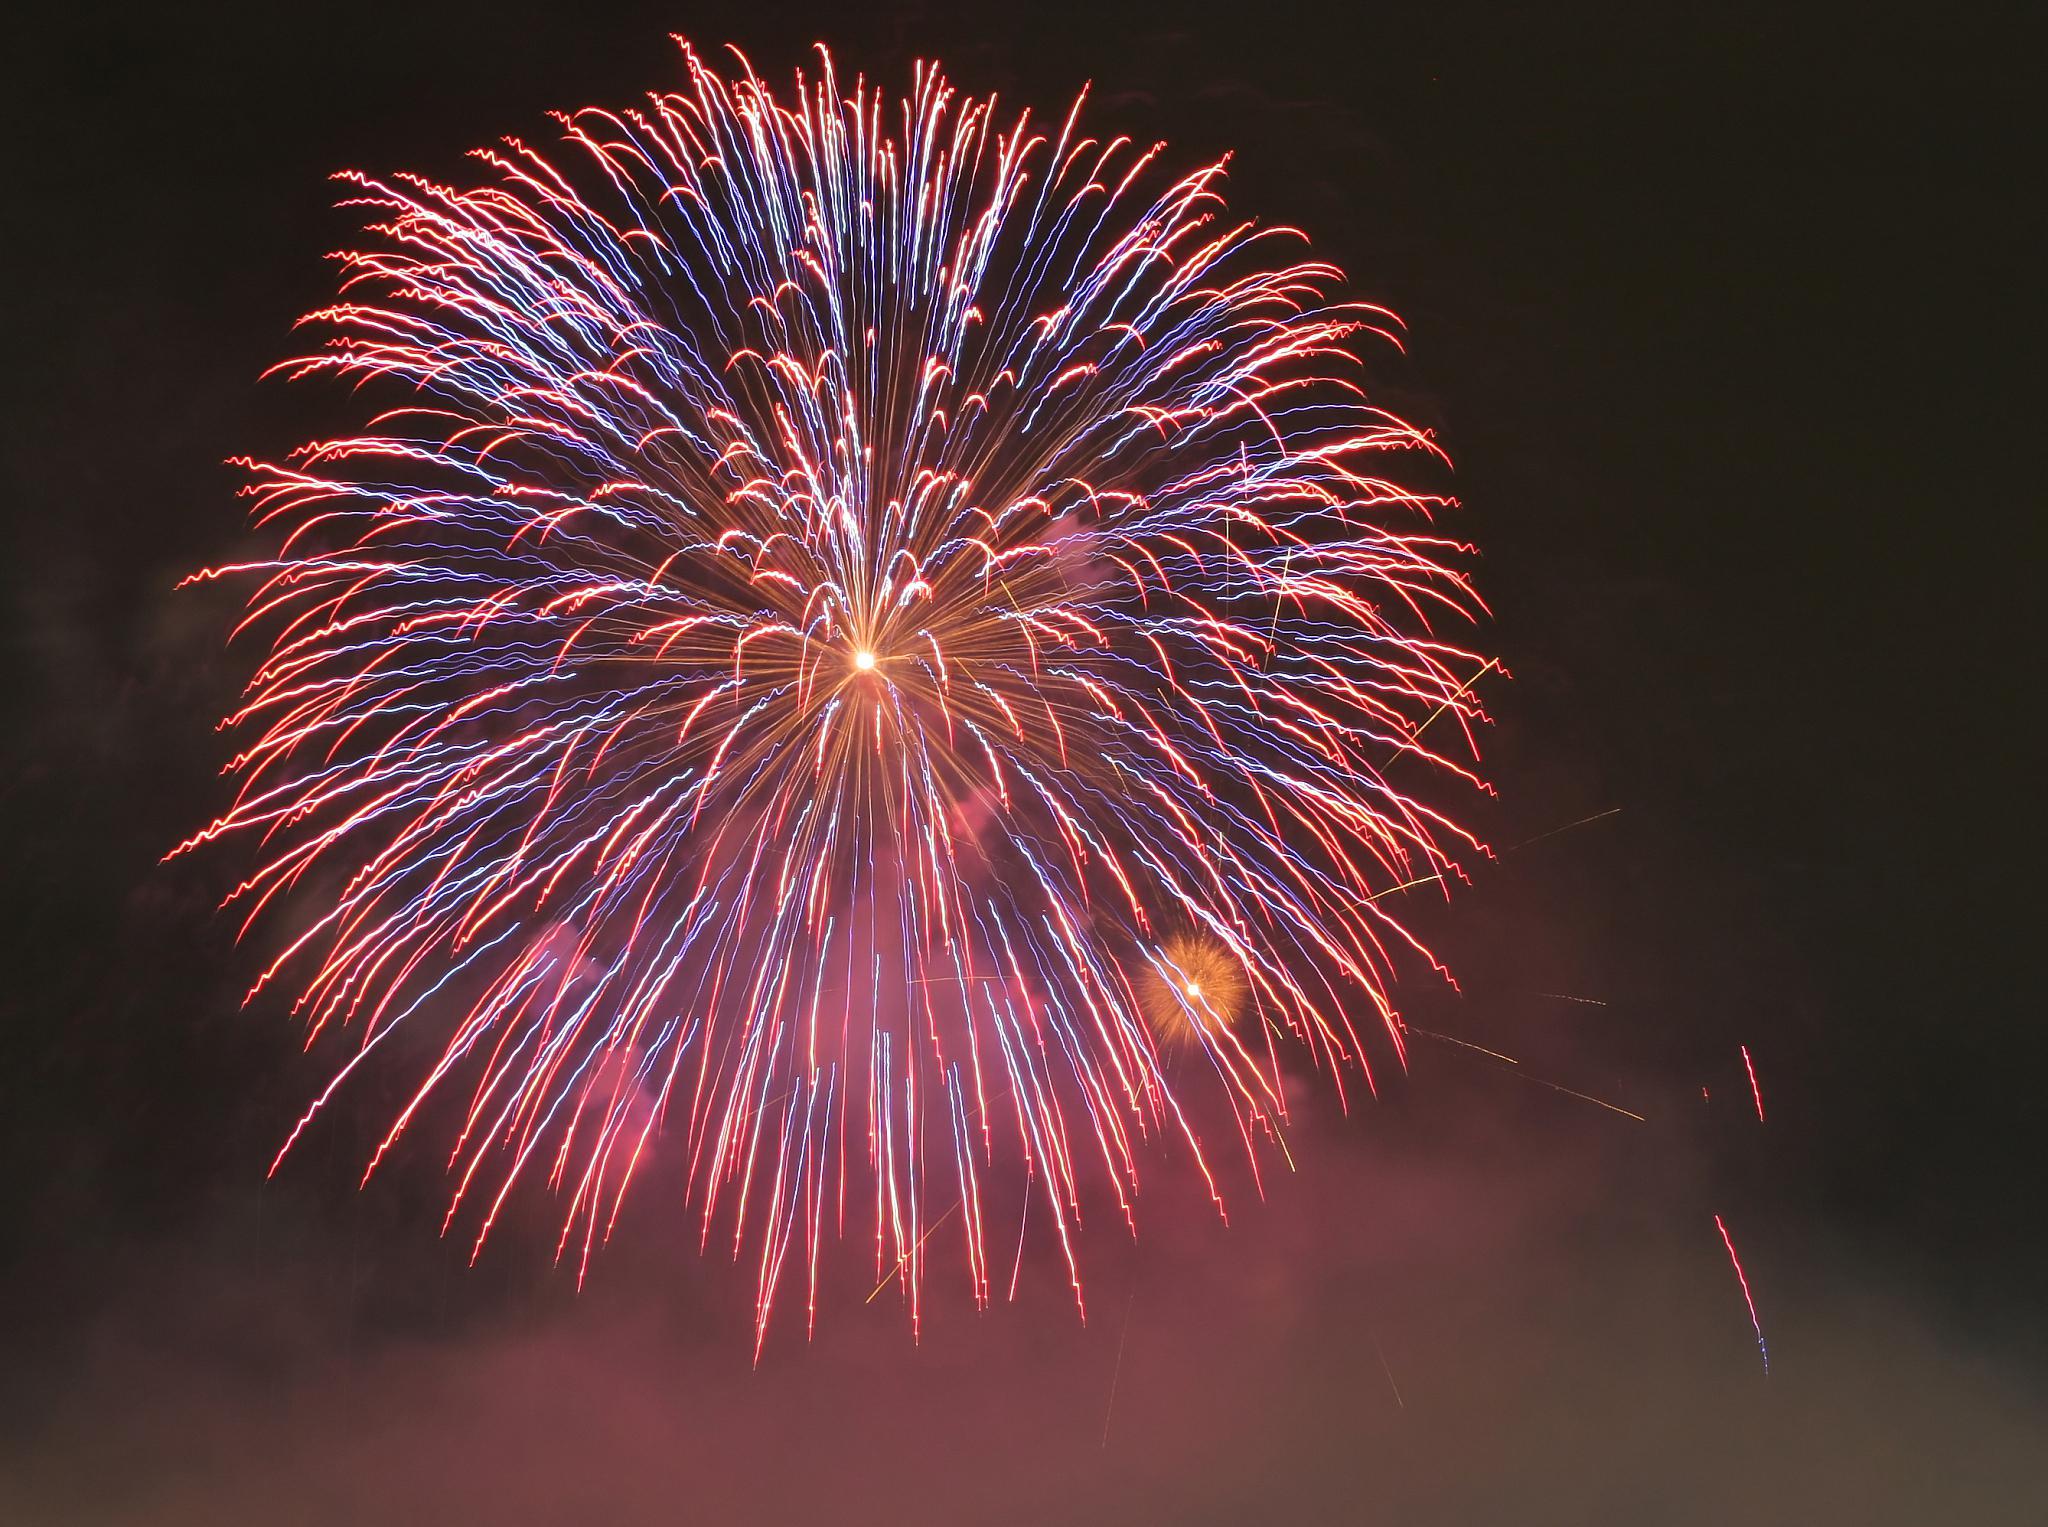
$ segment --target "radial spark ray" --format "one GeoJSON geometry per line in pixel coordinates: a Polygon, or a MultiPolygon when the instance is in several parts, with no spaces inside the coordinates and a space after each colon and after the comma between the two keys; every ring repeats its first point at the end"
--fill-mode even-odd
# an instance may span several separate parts
{"type": "Polygon", "coordinates": [[[1341,275],[1293,231],[1231,214],[1220,162],[1175,175],[1163,150],[1085,129],[1083,101],[1043,128],[918,68],[906,98],[837,75],[828,55],[779,96],[740,58],[721,72],[685,46],[683,87],[630,108],[560,114],[551,145],[504,139],[471,182],[345,174],[365,231],[340,260],[341,297],[305,320],[326,341],[279,370],[344,383],[359,422],[280,461],[246,461],[263,554],[203,573],[250,589],[239,633],[267,646],[236,712],[233,804],[180,850],[226,836],[261,844],[258,865],[228,900],[276,941],[252,994],[288,989],[308,1038],[346,1053],[278,1156],[366,1066],[410,1079],[364,1180],[404,1141],[431,1139],[451,1182],[445,1228],[479,1251],[527,1179],[558,1195],[556,1252],[583,1272],[659,1140],[686,1180],[701,1234],[756,1266],[756,1346],[785,1279],[801,1280],[814,1321],[826,1246],[866,1240],[919,1321],[926,1258],[958,1259],[975,1301],[1017,1286],[1029,1226],[1048,1233],[1079,1301],[1074,1233],[1090,1205],[1129,1221],[1146,1150],[1184,1160],[1223,1206],[1205,1121],[1234,1136],[1253,1178],[1285,1119],[1284,1058],[1373,1079],[1365,1033],[1400,1057],[1394,968],[1427,956],[1383,900],[1396,888],[1447,885],[1470,838],[1441,799],[1470,788],[1482,658],[1438,634],[1480,608],[1434,518],[1450,501],[1386,474],[1442,455],[1429,436],[1369,400],[1359,354],[1399,332],[1390,313],[1336,295],[1341,275]],[[1146,1017],[1148,989],[1187,989],[1189,949],[1230,984],[1231,1021],[1192,1022],[1170,1048],[1146,1017]]]}

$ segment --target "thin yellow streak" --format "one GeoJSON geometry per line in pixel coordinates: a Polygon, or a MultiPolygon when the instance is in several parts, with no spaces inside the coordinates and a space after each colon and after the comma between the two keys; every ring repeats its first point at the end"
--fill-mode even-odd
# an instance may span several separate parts
{"type": "Polygon", "coordinates": [[[1418,1034],[1481,1053],[1511,1065],[1520,1066],[1520,1061],[1516,1058],[1452,1036],[1410,1025],[1409,1031],[1418,1034]]]}
{"type": "Polygon", "coordinates": [[[1405,1403],[1375,1332],[1368,1325],[1367,1332],[1398,1405],[1405,1411],[1406,1407],[1405,1403]]]}
{"type": "Polygon", "coordinates": [[[1287,577],[1291,567],[1291,558],[1294,547],[1291,542],[1283,558],[1283,565],[1277,582],[1275,611],[1268,638],[1268,646],[1273,645],[1277,636],[1277,628],[1284,605],[1287,577]]]}
{"type": "Polygon", "coordinates": [[[1126,1310],[1110,1387],[1105,1409],[1105,1417],[1100,1447],[1106,1450],[1124,1353],[1127,1342],[1130,1320],[1137,1292],[1137,1279],[1134,1273],[1131,1291],[1126,1310]]]}
{"type": "Polygon", "coordinates": [[[1519,1073],[1530,1080],[1570,1096],[1589,1102],[1638,1122],[1647,1122],[1646,1117],[1596,1097],[1523,1071],[1519,1073]]]}
{"type": "Polygon", "coordinates": [[[1502,851],[1504,854],[1514,852],[1568,831],[1620,813],[1623,808],[1617,806],[1596,813],[1537,835],[1502,851]]]}
{"type": "Polygon", "coordinates": [[[1537,1084],[1590,1103],[1638,1122],[1647,1122],[1646,1117],[1608,1101],[1530,1073],[1516,1059],[1454,1037],[1410,1025],[1409,1032],[1435,1039],[1484,1054],[1517,1068],[1517,1074],[1537,1084]]]}
{"type": "Polygon", "coordinates": [[[1423,731],[1465,694],[1488,672],[1497,666],[1497,659],[1488,659],[1476,673],[1456,690],[1410,734],[1409,742],[1419,737],[1423,731]]]}
{"type": "Polygon", "coordinates": [[[1436,873],[1394,886],[1364,898],[1369,903],[1390,895],[1425,884],[1440,881],[1444,878],[1441,873],[1436,873]]]}
{"type": "Polygon", "coordinates": [[[864,1305],[870,1303],[895,1281],[916,1250],[921,1250],[926,1240],[961,1207],[961,1202],[956,1200],[955,1204],[929,1225],[914,1247],[913,1252],[902,1254],[889,1272],[864,1301],[864,1305]]]}

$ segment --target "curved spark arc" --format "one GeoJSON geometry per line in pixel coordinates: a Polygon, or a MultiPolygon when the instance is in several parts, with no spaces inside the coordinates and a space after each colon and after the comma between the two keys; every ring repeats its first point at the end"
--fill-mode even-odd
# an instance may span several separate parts
{"type": "Polygon", "coordinates": [[[253,581],[245,629],[271,644],[230,724],[247,735],[233,806],[180,850],[235,832],[270,855],[228,899],[255,921],[315,902],[250,996],[290,971],[310,1043],[334,1026],[359,1033],[339,1081],[397,1026],[432,1027],[425,1073],[364,1175],[426,1114],[452,1123],[450,1227],[466,1211],[479,1252],[518,1181],[538,1173],[567,1205],[556,1252],[587,1268],[662,1126],[679,1124],[702,1236],[757,1248],[756,1350],[793,1257],[816,1315],[820,1250],[862,1212],[854,1172],[871,1177],[877,1278],[897,1270],[917,1325],[927,1238],[952,1211],[976,1301],[992,1288],[986,1244],[997,1156],[1022,1159],[1081,1299],[1073,1235],[1096,1182],[1129,1220],[1145,1141],[1180,1139],[1222,1210],[1187,1068],[1167,1066],[1140,992],[1169,974],[1161,929],[1191,929],[1243,973],[1245,1022],[1204,1025],[1196,1044],[1252,1164],[1283,1118],[1283,1042],[1333,1071],[1368,1065],[1357,1004],[1400,1046],[1388,985],[1403,950],[1433,961],[1376,898],[1451,874],[1471,837],[1425,797],[1441,777],[1484,788],[1436,744],[1472,740],[1482,659],[1433,633],[1479,605],[1430,516],[1449,502],[1380,477],[1375,457],[1442,454],[1427,435],[1368,402],[1353,346],[1397,327],[1383,309],[1330,299],[1335,267],[1274,258],[1301,238],[1227,213],[1218,162],[1173,180],[1153,149],[1083,133],[1081,99],[1051,133],[918,69],[895,133],[882,89],[839,84],[829,54],[784,105],[744,62],[727,78],[685,48],[689,88],[630,110],[565,113],[551,156],[515,138],[479,154],[491,178],[470,188],[348,173],[370,242],[342,255],[342,300],[309,316],[330,344],[279,369],[392,396],[361,432],[246,468],[273,556],[201,573],[253,581]]]}

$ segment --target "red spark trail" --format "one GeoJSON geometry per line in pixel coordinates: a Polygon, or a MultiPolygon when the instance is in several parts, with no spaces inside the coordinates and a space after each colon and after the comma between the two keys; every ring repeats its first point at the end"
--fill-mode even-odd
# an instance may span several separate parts
{"type": "Polygon", "coordinates": [[[1751,1087],[1757,1115],[1760,1123],[1764,1121],[1765,1114],[1753,1060],[1746,1046],[1741,1046],[1740,1050],[1744,1061],[1751,1087]]]}
{"type": "Polygon", "coordinates": [[[1728,1231],[1720,1215],[1716,1214],[1714,1219],[1731,1261],[1753,1325],[1766,1377],[1769,1372],[1769,1355],[1747,1278],[1728,1231]]]}

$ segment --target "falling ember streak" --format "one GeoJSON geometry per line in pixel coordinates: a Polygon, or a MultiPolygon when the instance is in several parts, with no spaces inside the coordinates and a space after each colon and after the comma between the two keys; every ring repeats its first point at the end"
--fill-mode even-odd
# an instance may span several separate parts
{"type": "Polygon", "coordinates": [[[1581,1004],[1605,1007],[1609,1005],[1606,1001],[1567,994],[1542,992],[1537,995],[1555,1000],[1559,1000],[1581,1004]]]}
{"type": "MultiPolygon", "coordinates": [[[[882,1278],[863,1302],[871,1303],[882,1293],[899,1280],[905,1268],[911,1261],[911,1256],[907,1253],[898,1259],[887,1275],[882,1278]]],[[[962,1206],[957,1202],[927,1227],[917,1244],[917,1249],[922,1249],[923,1244],[962,1206]]]]}
{"type": "Polygon", "coordinates": [[[1517,843],[1502,851],[1503,855],[1516,852],[1548,839],[1618,814],[1622,811],[1622,807],[1613,807],[1552,829],[1517,843]]]}
{"type": "Polygon", "coordinates": [[[1757,1116],[1760,1123],[1765,1122],[1765,1114],[1756,1073],[1752,1058],[1746,1046],[1741,1046],[1740,1050],[1747,1072],[1757,1116]]]}
{"type": "Polygon", "coordinates": [[[1368,903],[1376,902],[1382,898],[1412,889],[1427,884],[1441,882],[1444,877],[1440,872],[1406,881],[1379,891],[1365,898],[1368,903]]]}
{"type": "Polygon", "coordinates": [[[1106,1451],[1131,1318],[1137,1292],[1137,1280],[1134,1273],[1132,1286],[1120,1334],[1106,1405],[1100,1448],[1106,1451]]]}
{"type": "Polygon", "coordinates": [[[1558,1092],[1593,1104],[1614,1113],[1638,1122],[1647,1122],[1647,1117],[1600,1098],[1534,1075],[1525,1071],[1518,1072],[1529,1080],[1558,1092]]]}
{"type": "Polygon", "coordinates": [[[1509,1065],[1518,1067],[1522,1064],[1517,1058],[1453,1036],[1410,1025],[1411,1031],[1419,1035],[1479,1053],[1509,1065]]]}
{"type": "Polygon", "coordinates": [[[1368,1325],[1367,1333],[1399,1408],[1405,1411],[1407,1407],[1383,1350],[1375,1332],[1368,1325]]]}
{"type": "Polygon", "coordinates": [[[1410,736],[1417,737],[1448,710],[1455,701],[1463,697],[1485,675],[1499,666],[1497,659],[1490,658],[1472,676],[1463,683],[1419,725],[1410,736]]]}
{"type": "Polygon", "coordinates": [[[1446,461],[1434,438],[1368,399],[1363,360],[1399,320],[1356,300],[1295,230],[1228,213],[1221,161],[1176,174],[1163,153],[1064,118],[1004,118],[921,64],[902,100],[819,62],[777,91],[739,57],[722,73],[684,44],[680,88],[479,151],[465,180],[343,174],[365,230],[340,257],[343,296],[305,319],[323,340],[277,370],[337,382],[345,429],[280,461],[241,460],[263,550],[194,577],[242,585],[256,666],[234,714],[233,804],[173,852],[234,836],[258,861],[226,902],[279,933],[248,998],[276,991],[336,1063],[278,1152],[281,1162],[358,1072],[405,1099],[365,1165],[373,1176],[407,1131],[445,1130],[446,1232],[478,1256],[518,1186],[557,1196],[556,1254],[583,1274],[655,1150],[674,1150],[701,1246],[751,1261],[757,1357],[780,1291],[816,1312],[829,1247],[849,1241],[903,1288],[915,1332],[928,1261],[955,1261],[985,1306],[1012,1226],[1055,1244],[1081,1312],[1080,1206],[1100,1192],[1131,1222],[1147,1151],[1184,1163],[1224,1213],[1217,1136],[1257,1175],[1283,1138],[1290,1049],[1345,1084],[1376,1044],[1404,1053],[1390,993],[1401,969],[1441,967],[1397,919],[1394,892],[1463,878],[1456,798],[1477,791],[1478,680],[1501,665],[1452,639],[1484,609],[1442,524],[1455,500],[1393,479],[1446,461]],[[1163,1044],[1146,997],[1197,946],[1205,967],[1179,987],[1191,1034],[1163,1044]]]}
{"type": "Polygon", "coordinates": [[[1769,1374],[1769,1355],[1747,1278],[1728,1231],[1720,1215],[1716,1214],[1714,1219],[1734,1270],[1751,1319],[1761,1357],[1765,1376],[1769,1374]]]}
{"type": "Polygon", "coordinates": [[[1516,1058],[1455,1037],[1409,1024],[1407,1032],[1478,1053],[1516,1068],[1516,1074],[1531,1082],[1592,1104],[1637,1122],[1647,1122],[1646,1117],[1608,1101],[1528,1072],[1516,1058]]]}

